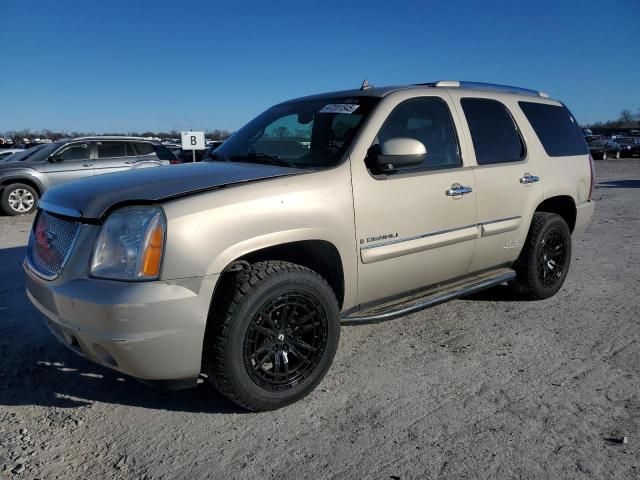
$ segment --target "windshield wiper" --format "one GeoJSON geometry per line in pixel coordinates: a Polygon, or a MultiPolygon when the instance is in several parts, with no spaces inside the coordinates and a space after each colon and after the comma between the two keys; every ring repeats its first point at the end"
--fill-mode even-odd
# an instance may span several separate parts
{"type": "Polygon", "coordinates": [[[284,160],[278,157],[262,153],[252,153],[245,155],[237,155],[228,157],[228,161],[232,161],[265,164],[275,165],[288,167],[293,168],[298,168],[295,163],[284,160]]]}

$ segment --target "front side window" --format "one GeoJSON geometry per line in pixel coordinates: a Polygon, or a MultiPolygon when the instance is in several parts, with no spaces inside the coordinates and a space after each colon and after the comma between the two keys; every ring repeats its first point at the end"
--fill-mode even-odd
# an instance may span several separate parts
{"type": "Polygon", "coordinates": [[[475,98],[462,98],[461,103],[469,128],[475,152],[477,164],[482,165],[520,161],[524,158],[526,151],[524,143],[512,116],[505,105],[495,100],[475,98]]]}
{"type": "Polygon", "coordinates": [[[131,155],[135,155],[142,156],[149,155],[154,153],[154,149],[152,144],[144,142],[137,142],[128,144],[130,151],[136,153],[131,153],[131,155]]]}
{"type": "Polygon", "coordinates": [[[99,159],[105,158],[122,157],[126,156],[125,153],[125,144],[122,142],[102,141],[104,142],[98,142],[97,146],[98,156],[99,159]]]}
{"type": "Polygon", "coordinates": [[[85,160],[90,158],[90,149],[88,143],[84,143],[80,144],[75,144],[70,146],[63,150],[59,154],[55,155],[64,161],[70,161],[85,160]]]}
{"type": "Polygon", "coordinates": [[[271,108],[248,123],[207,156],[206,161],[231,161],[274,164],[298,168],[327,168],[338,164],[352,143],[356,135],[378,102],[379,98],[358,96],[306,100],[281,104],[271,108]]]}
{"type": "Polygon", "coordinates": [[[461,165],[457,136],[448,106],[440,97],[421,97],[406,101],[397,106],[388,117],[379,132],[375,142],[381,145],[386,141],[396,138],[412,138],[419,141],[425,146],[427,153],[426,158],[423,164],[402,169],[399,171],[411,171],[435,168],[449,168],[461,165]]]}

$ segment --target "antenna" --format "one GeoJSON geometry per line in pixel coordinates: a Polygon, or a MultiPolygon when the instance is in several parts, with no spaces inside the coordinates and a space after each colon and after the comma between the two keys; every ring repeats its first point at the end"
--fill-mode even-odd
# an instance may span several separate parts
{"type": "Polygon", "coordinates": [[[373,88],[373,86],[369,84],[367,79],[364,79],[361,85],[360,89],[361,91],[366,90],[372,88],[373,88]]]}

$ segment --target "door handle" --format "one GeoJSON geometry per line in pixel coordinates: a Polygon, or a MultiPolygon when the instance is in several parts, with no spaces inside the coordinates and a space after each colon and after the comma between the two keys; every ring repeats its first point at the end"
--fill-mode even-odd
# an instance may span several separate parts
{"type": "Polygon", "coordinates": [[[86,163],[88,164],[84,164],[81,166],[85,167],[89,167],[93,166],[93,163],[86,163]]]}
{"type": "Polygon", "coordinates": [[[451,188],[445,191],[446,196],[447,195],[455,198],[459,198],[463,195],[467,194],[472,193],[473,189],[468,186],[464,186],[458,183],[454,183],[451,188]]]}
{"type": "Polygon", "coordinates": [[[537,176],[526,173],[519,180],[521,184],[526,184],[524,185],[535,183],[539,181],[541,179],[537,176]]]}

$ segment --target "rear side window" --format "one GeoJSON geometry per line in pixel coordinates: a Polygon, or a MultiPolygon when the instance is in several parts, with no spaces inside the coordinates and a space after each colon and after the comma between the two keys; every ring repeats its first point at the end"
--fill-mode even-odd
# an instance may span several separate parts
{"type": "Polygon", "coordinates": [[[495,100],[474,98],[463,98],[461,103],[470,131],[478,165],[514,162],[520,161],[524,158],[526,151],[524,143],[511,114],[505,105],[495,100]]]}
{"type": "Polygon", "coordinates": [[[566,107],[529,102],[519,102],[520,107],[530,123],[548,155],[552,157],[583,155],[588,153],[583,133],[575,120],[566,107]]]}
{"type": "Polygon", "coordinates": [[[107,141],[103,142],[98,142],[97,146],[98,150],[98,158],[105,158],[122,157],[126,156],[125,153],[125,144],[122,142],[114,142],[107,141]]]}

